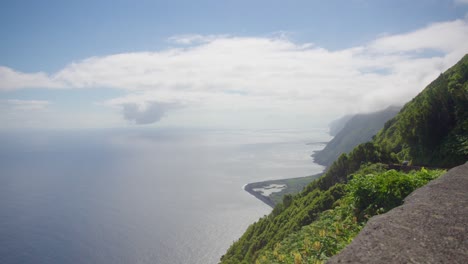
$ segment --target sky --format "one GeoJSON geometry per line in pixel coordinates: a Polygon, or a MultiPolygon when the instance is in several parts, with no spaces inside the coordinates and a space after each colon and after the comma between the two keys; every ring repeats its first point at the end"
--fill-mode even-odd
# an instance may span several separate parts
{"type": "Polygon", "coordinates": [[[0,19],[0,130],[17,129],[74,129],[136,127],[224,128],[247,129],[306,129],[325,126],[332,120],[345,114],[375,111],[391,105],[402,105],[423,90],[426,85],[468,53],[468,0],[421,0],[277,1],[273,0],[201,1],[131,1],[115,0],[45,1],[1,0],[0,19]]]}

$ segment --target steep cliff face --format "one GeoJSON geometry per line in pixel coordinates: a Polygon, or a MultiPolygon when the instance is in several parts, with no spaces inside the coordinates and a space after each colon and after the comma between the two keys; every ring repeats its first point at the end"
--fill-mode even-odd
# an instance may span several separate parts
{"type": "MultiPolygon", "coordinates": [[[[221,263],[254,263],[264,252],[274,252],[276,245],[292,234],[298,232],[305,227],[313,225],[321,213],[337,206],[336,202],[345,196],[346,190],[343,185],[359,170],[364,166],[377,163],[393,163],[408,160],[415,165],[429,165],[429,167],[440,167],[449,168],[465,163],[468,159],[468,54],[462,60],[439,77],[410,102],[406,104],[396,116],[385,124],[383,128],[372,141],[357,146],[348,154],[342,154],[328,169],[324,176],[308,185],[301,193],[289,198],[275,207],[271,214],[262,218],[257,222],[249,227],[242,237],[230,247],[226,254],[221,258],[221,263]]],[[[292,241],[294,245],[301,245],[300,241],[292,241]]],[[[385,188],[393,188],[391,185],[385,188]]]]}
{"type": "Polygon", "coordinates": [[[452,167],[464,163],[468,158],[468,55],[465,55],[458,63],[441,75],[417,96],[403,107],[396,117],[386,123],[383,130],[379,132],[374,142],[380,146],[384,152],[391,153],[393,158],[399,160],[409,160],[416,164],[437,167],[452,167]]]}
{"type": "Polygon", "coordinates": [[[364,228],[342,252],[330,259],[327,263],[457,263],[465,263],[468,258],[468,192],[468,162],[463,165],[454,168],[444,175],[410,194],[405,200],[405,204],[384,214],[371,218],[364,228]]]}
{"type": "Polygon", "coordinates": [[[346,124],[354,115],[346,115],[332,121],[329,125],[329,133],[331,136],[335,136],[344,128],[346,124]]]}
{"type": "Polygon", "coordinates": [[[324,149],[313,154],[314,160],[317,163],[326,166],[331,165],[341,154],[350,152],[355,147],[360,144],[371,140],[373,136],[377,134],[383,127],[386,122],[397,114],[401,107],[392,106],[380,111],[366,114],[357,114],[348,118],[344,125],[331,141],[326,146],[324,149]]]}

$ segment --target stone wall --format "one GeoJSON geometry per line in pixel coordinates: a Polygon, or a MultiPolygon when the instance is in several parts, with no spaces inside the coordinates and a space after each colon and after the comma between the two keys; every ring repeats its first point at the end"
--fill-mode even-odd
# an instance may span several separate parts
{"type": "Polygon", "coordinates": [[[451,169],[444,175],[421,188],[416,190],[406,198],[404,204],[384,214],[371,218],[363,229],[349,246],[348,246],[337,255],[330,259],[327,263],[468,263],[468,162],[463,165],[451,169]]]}

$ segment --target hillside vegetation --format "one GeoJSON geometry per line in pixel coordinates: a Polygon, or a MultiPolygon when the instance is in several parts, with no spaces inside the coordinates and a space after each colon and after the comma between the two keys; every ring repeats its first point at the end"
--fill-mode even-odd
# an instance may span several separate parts
{"type": "Polygon", "coordinates": [[[385,124],[384,128],[377,136],[374,143],[380,146],[384,152],[391,153],[393,158],[399,160],[410,160],[415,164],[439,167],[453,167],[467,161],[468,150],[468,54],[463,59],[436,79],[421,93],[410,102],[406,104],[397,116],[385,124]]]}
{"type": "Polygon", "coordinates": [[[257,262],[262,264],[277,263],[319,263],[338,253],[342,249],[357,235],[369,218],[377,214],[384,213],[403,203],[403,199],[413,191],[444,173],[442,170],[423,170],[416,172],[404,173],[393,170],[386,171],[380,163],[365,167],[354,174],[351,180],[344,186],[345,192],[344,197],[336,201],[332,209],[322,212],[317,216],[317,220],[286,237],[284,240],[274,246],[273,250],[266,250],[261,252],[257,262]]]}
{"type": "MultiPolygon", "coordinates": [[[[286,195],[282,203],[276,206],[271,213],[250,226],[239,240],[232,245],[221,259],[221,263],[252,263],[261,262],[275,256],[275,249],[278,255],[300,253],[305,242],[305,234],[301,234],[301,230],[314,229],[314,225],[320,225],[321,220],[335,223],[334,216],[327,216],[324,212],[331,209],[344,214],[344,223],[348,223],[347,217],[351,216],[350,212],[338,206],[344,203],[352,189],[347,183],[353,175],[360,170],[359,177],[365,183],[376,188],[367,190],[361,200],[354,198],[352,206],[361,210],[355,217],[357,222],[366,219],[366,215],[383,212],[392,206],[398,205],[398,201],[390,205],[380,204],[372,206],[382,198],[379,190],[385,187],[391,192],[395,191],[402,200],[408,192],[407,184],[399,185],[399,180],[391,180],[395,172],[385,172],[385,165],[380,168],[377,164],[397,163],[407,159],[414,165],[449,168],[464,163],[468,158],[468,54],[461,61],[440,76],[411,101],[405,105],[397,115],[385,124],[383,128],[372,141],[359,145],[348,154],[343,154],[333,163],[322,177],[308,185],[302,192],[294,196],[286,195]],[[381,175],[376,182],[372,181],[372,175],[381,175]],[[365,167],[374,169],[369,173],[365,172],[365,167]],[[288,249],[282,253],[281,246],[288,249]]],[[[340,248],[351,240],[355,232],[351,231],[345,242],[333,242],[322,249],[340,248]]],[[[295,254],[293,263],[303,263],[302,255],[295,254]]],[[[332,250],[316,260],[325,259],[336,252],[332,250]]],[[[272,263],[289,263],[284,260],[276,260],[272,263]]],[[[396,179],[408,176],[396,175],[396,179]]],[[[314,245],[307,242],[307,247],[314,245]]],[[[415,178],[410,173],[410,179],[415,178]]]]}

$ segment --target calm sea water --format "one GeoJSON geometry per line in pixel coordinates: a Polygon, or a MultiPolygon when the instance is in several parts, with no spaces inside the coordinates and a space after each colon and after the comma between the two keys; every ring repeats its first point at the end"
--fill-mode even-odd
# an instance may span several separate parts
{"type": "Polygon", "coordinates": [[[232,242],[237,239],[250,224],[272,210],[268,207],[241,189],[244,184],[262,180],[305,176],[320,172],[323,168],[313,163],[309,154],[324,146],[305,143],[325,141],[330,139],[324,130],[300,131],[185,131],[157,129],[142,131],[44,132],[0,133],[0,263],[158,263],[162,264],[193,263],[199,264],[216,263],[232,242]]]}

